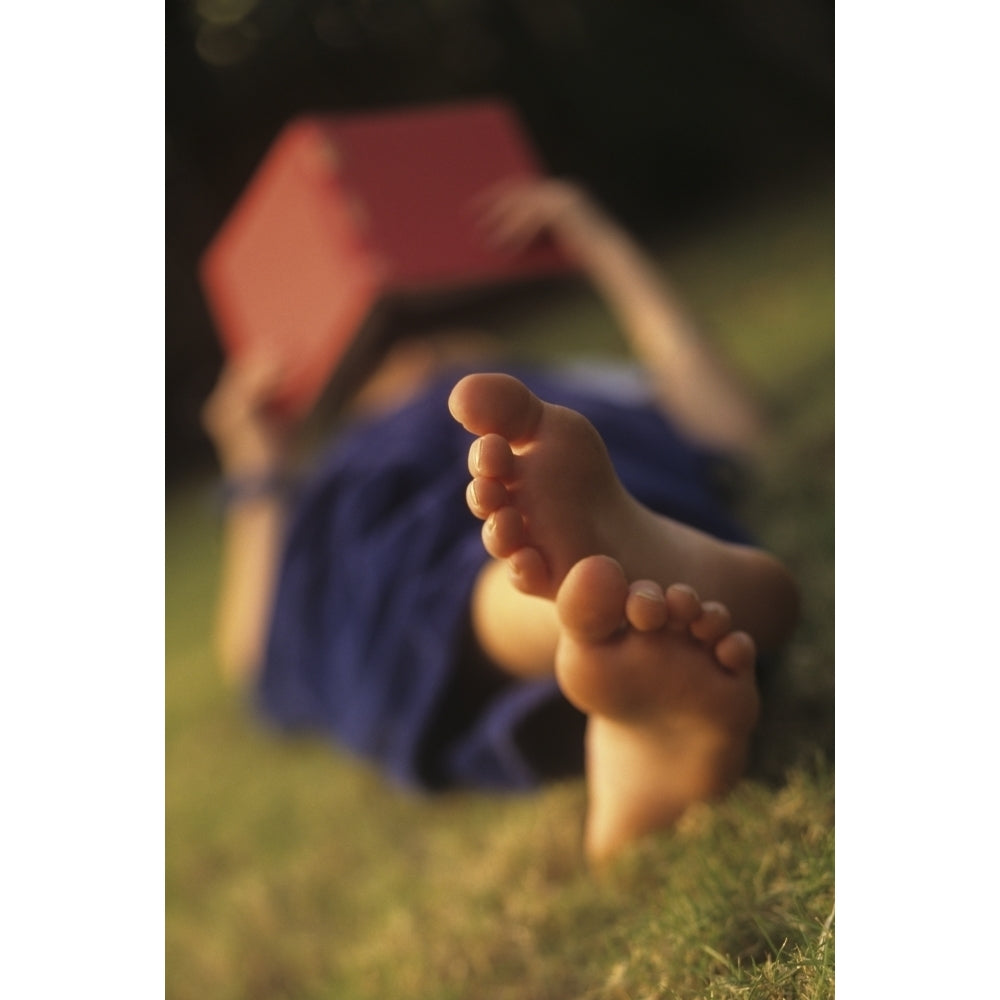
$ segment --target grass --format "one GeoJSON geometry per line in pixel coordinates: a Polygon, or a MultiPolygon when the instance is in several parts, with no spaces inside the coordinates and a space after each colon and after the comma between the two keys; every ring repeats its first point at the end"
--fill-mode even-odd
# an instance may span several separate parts
{"type": "MultiPolygon", "coordinates": [[[[166,940],[167,994],[173,1000],[318,1000],[322,998],[644,998],[832,998],[834,994],[833,652],[833,393],[832,198],[826,189],[754,210],[655,250],[736,365],[757,385],[776,418],[774,439],[745,501],[745,517],[763,541],[789,561],[803,583],[805,619],[776,670],[753,775],[725,801],[692,809],[677,829],[640,843],[600,878],[585,871],[579,843],[584,796],[581,782],[567,782],[526,797],[468,793],[422,798],[390,788],[366,765],[316,739],[280,739],[259,726],[248,709],[218,679],[208,642],[219,540],[207,485],[180,488],[169,497],[167,527],[167,776],[166,940]]],[[[543,301],[510,332],[543,353],[576,347],[620,353],[609,319],[592,295],[574,289],[543,301]]]]}

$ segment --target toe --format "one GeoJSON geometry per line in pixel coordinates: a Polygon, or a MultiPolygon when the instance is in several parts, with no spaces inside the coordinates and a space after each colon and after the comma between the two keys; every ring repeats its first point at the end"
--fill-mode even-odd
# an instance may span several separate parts
{"type": "Polygon", "coordinates": [[[480,519],[484,519],[498,509],[510,503],[509,495],[503,483],[496,479],[484,478],[476,478],[469,483],[466,493],[466,501],[471,512],[480,519]]]}
{"type": "Polygon", "coordinates": [[[716,658],[724,668],[733,673],[741,673],[752,669],[756,658],[756,650],[754,642],[750,635],[742,631],[736,631],[728,634],[718,641],[714,650],[716,658]]]}
{"type": "Polygon", "coordinates": [[[476,374],[465,377],[456,384],[449,398],[449,408],[453,416],[470,432],[480,435],[495,433],[512,442],[525,441],[534,435],[543,414],[543,404],[525,385],[513,377],[502,374],[476,374]]]}
{"type": "Polygon", "coordinates": [[[470,447],[468,462],[468,470],[472,476],[508,480],[512,478],[514,471],[514,456],[509,444],[501,435],[491,433],[477,439],[470,447]]]}
{"type": "Polygon", "coordinates": [[[653,581],[644,580],[635,582],[630,586],[626,605],[626,616],[630,624],[639,631],[654,631],[662,628],[667,622],[667,607],[662,589],[653,581]]]}
{"type": "Polygon", "coordinates": [[[701,614],[702,605],[696,591],[691,587],[685,584],[673,584],[665,591],[665,599],[668,616],[668,624],[671,628],[679,631],[687,629],[701,614]]]}
{"type": "Polygon", "coordinates": [[[482,530],[482,539],[484,547],[489,554],[495,558],[507,558],[529,543],[521,514],[513,506],[503,506],[488,515],[484,522],[482,530]]]}
{"type": "Polygon", "coordinates": [[[570,570],[559,589],[556,599],[557,612],[563,628],[580,641],[595,643],[608,639],[620,630],[625,621],[625,607],[630,591],[620,563],[606,556],[590,556],[576,563],[570,570]]]}
{"type": "Polygon", "coordinates": [[[507,559],[508,570],[510,579],[515,588],[524,593],[535,595],[543,595],[550,594],[552,587],[551,575],[543,557],[535,547],[524,546],[507,559]]]}
{"type": "Polygon", "coordinates": [[[701,608],[701,615],[690,624],[690,631],[693,636],[709,644],[714,644],[726,635],[732,628],[731,616],[727,608],[719,602],[710,601],[704,603],[701,608]]]}

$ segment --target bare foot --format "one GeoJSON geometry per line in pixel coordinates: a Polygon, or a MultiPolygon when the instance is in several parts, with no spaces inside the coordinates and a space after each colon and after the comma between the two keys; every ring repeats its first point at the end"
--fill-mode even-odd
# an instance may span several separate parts
{"type": "Polygon", "coordinates": [[[749,630],[763,647],[781,642],[796,617],[795,587],[782,564],[760,550],[724,542],[654,512],[637,502],[620,483],[601,437],[589,421],[578,412],[542,401],[518,380],[503,374],[476,374],[458,381],[448,401],[452,415],[478,438],[470,448],[467,502],[474,515],[484,520],[483,543],[490,555],[506,560],[514,587],[527,594],[553,599],[570,568],[586,556],[604,553],[620,561],[628,579],[686,580],[705,596],[726,603],[740,627],[749,630]]]}
{"type": "Polygon", "coordinates": [[[472,513],[484,520],[483,539],[487,551],[496,558],[506,559],[516,586],[526,593],[552,598],[571,566],[584,556],[599,553],[621,554],[624,532],[635,533],[641,521],[646,534],[656,531],[653,514],[635,502],[620,484],[600,436],[590,422],[575,411],[541,401],[518,380],[502,374],[471,375],[458,382],[449,399],[451,413],[471,432],[480,436],[470,448],[469,471],[473,478],[466,495],[472,513]]]}
{"type": "Polygon", "coordinates": [[[642,835],[671,826],[691,803],[715,797],[729,789],[743,773],[751,733],[758,719],[759,701],[754,678],[755,645],[746,632],[733,631],[728,610],[716,602],[703,602],[691,587],[676,584],[664,590],[651,580],[628,583],[620,563],[603,555],[580,560],[567,574],[556,600],[561,632],[556,656],[556,676],[566,697],[588,715],[586,777],[589,797],[584,846],[591,861],[599,864],[642,835]]]}

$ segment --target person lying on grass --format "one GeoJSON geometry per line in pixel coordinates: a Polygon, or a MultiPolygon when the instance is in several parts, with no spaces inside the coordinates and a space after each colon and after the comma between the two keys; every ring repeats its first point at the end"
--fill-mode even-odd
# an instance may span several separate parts
{"type": "Polygon", "coordinates": [[[788,637],[798,614],[797,587],[781,561],[754,546],[727,509],[719,474],[729,460],[750,458],[763,430],[757,408],[704,342],[665,281],[629,236],[580,190],[561,181],[508,184],[488,198],[483,220],[488,236],[513,252],[547,231],[589,276],[621,324],[639,364],[538,368],[491,356],[484,336],[434,336],[402,340],[352,398],[350,419],[311,473],[289,490],[292,429],[271,416],[267,405],[280,368],[263,357],[225,369],[204,409],[204,424],[217,449],[231,500],[226,517],[215,648],[225,674],[248,685],[261,715],[283,729],[319,729],[353,752],[374,760],[393,781],[427,790],[466,787],[518,790],[583,771],[588,793],[583,846],[592,863],[605,861],[644,834],[670,827],[690,804],[727,792],[744,772],[760,705],[755,673],[756,651],[775,649],[788,637]]]}

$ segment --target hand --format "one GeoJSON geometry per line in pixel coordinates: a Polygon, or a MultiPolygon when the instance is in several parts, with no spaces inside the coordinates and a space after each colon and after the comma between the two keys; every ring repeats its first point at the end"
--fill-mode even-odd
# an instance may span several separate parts
{"type": "Polygon", "coordinates": [[[475,202],[480,214],[480,222],[491,244],[512,251],[521,250],[544,232],[552,236],[564,251],[575,258],[583,248],[589,234],[601,225],[603,215],[583,189],[569,182],[548,179],[544,180],[517,180],[504,182],[484,192],[475,202]]]}
{"type": "Polygon", "coordinates": [[[215,388],[202,409],[202,423],[216,449],[224,474],[228,476],[268,474],[282,469],[286,461],[292,427],[288,422],[275,416],[269,407],[282,370],[280,363],[271,357],[257,356],[226,365],[215,388]]]}

